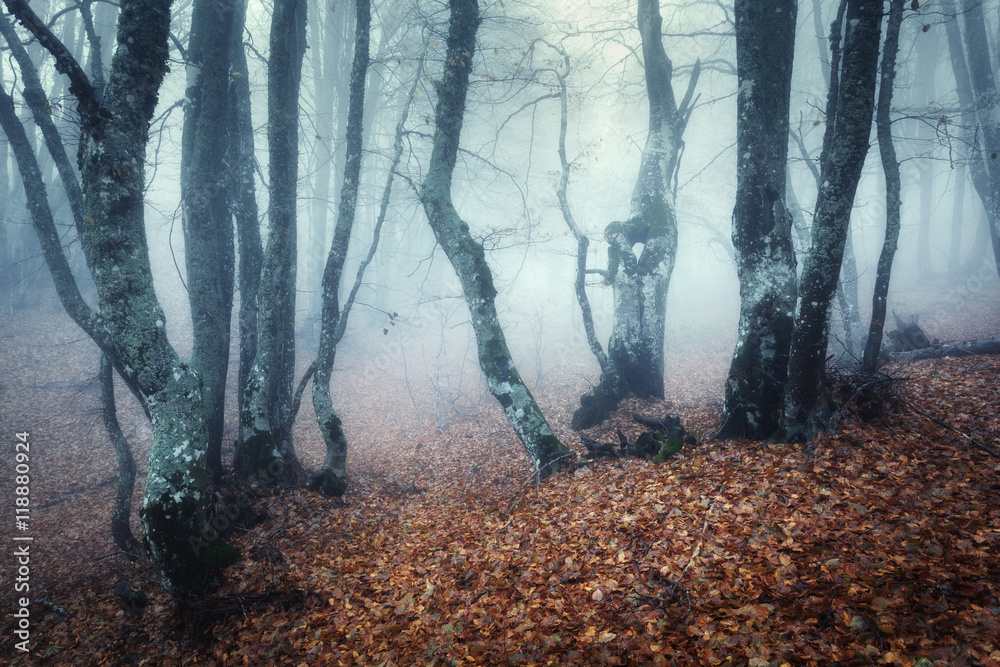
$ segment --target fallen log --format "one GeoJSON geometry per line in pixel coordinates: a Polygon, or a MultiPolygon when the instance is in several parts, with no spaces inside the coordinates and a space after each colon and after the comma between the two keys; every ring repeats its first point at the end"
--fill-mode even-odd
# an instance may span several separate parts
{"type": "Polygon", "coordinates": [[[950,357],[955,357],[1000,354],[1000,339],[989,339],[991,340],[971,341],[956,343],[937,344],[922,348],[903,352],[892,353],[889,358],[893,361],[912,361],[950,357]]]}

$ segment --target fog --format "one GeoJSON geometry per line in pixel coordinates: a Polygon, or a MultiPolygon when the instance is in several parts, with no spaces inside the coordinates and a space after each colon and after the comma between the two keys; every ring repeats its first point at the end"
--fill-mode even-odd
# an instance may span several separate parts
{"type": "MultiPolygon", "coordinates": [[[[556,377],[569,378],[579,390],[596,381],[600,371],[588,349],[574,292],[575,243],[562,218],[557,202],[559,109],[555,73],[565,66],[551,44],[561,45],[570,57],[567,148],[574,165],[568,192],[574,216],[591,238],[590,269],[607,266],[606,224],[626,217],[647,130],[647,105],[632,2],[490,4],[480,33],[453,192],[457,209],[486,249],[499,292],[497,305],[514,357],[530,387],[556,377]]],[[[368,270],[337,358],[338,369],[357,369],[373,383],[406,374],[408,383],[432,389],[448,377],[454,391],[478,394],[474,338],[458,280],[436,243],[415,195],[428,161],[433,128],[434,78],[439,75],[448,12],[436,3],[375,3],[360,204],[341,296],[345,295],[371,240],[397,120],[414,76],[421,77],[406,126],[405,149],[375,260],[368,270]]],[[[983,298],[996,305],[997,279],[993,256],[976,232],[985,222],[982,204],[970,185],[960,149],[968,131],[954,123],[959,109],[939,13],[909,13],[904,23],[896,90],[893,132],[902,164],[903,190],[902,229],[890,293],[890,311],[935,322],[934,335],[947,340],[971,333],[935,319],[941,307],[983,298]]],[[[723,374],[735,340],[740,300],[730,237],[735,186],[735,47],[732,9],[725,3],[664,3],[664,44],[674,66],[673,91],[680,98],[699,59],[702,72],[675,182],[680,245],[670,285],[665,343],[669,375],[679,361],[704,353],[723,374]]],[[[342,166],[345,95],[352,45],[350,11],[326,4],[311,5],[301,99],[297,314],[299,364],[307,364],[315,351],[319,282],[335,221],[342,166]],[[330,161],[328,196],[318,177],[330,161]]],[[[186,291],[179,183],[182,104],[188,71],[175,48],[150,133],[146,222],[157,293],[166,311],[168,336],[183,357],[191,353],[190,315],[186,291]]],[[[817,1],[800,3],[791,113],[793,128],[808,156],[792,141],[790,185],[808,225],[817,187],[808,163],[818,158],[824,128],[826,36],[836,5],[817,1]]],[[[874,133],[851,224],[862,323],[866,321],[885,221],[884,185],[874,133]]],[[[267,234],[266,67],[270,6],[252,1],[248,11],[246,42],[252,45],[248,77],[253,95],[261,224],[267,234]]],[[[589,291],[599,338],[608,341],[612,290],[591,275],[589,291]]],[[[173,30],[181,44],[187,37],[190,3],[177,3],[173,30]]],[[[63,97],[58,116],[67,136],[73,132],[72,101],[63,97]]],[[[11,195],[7,220],[24,221],[23,201],[11,195]]],[[[49,86],[58,80],[47,60],[43,67],[49,86]]],[[[977,335],[993,335],[987,321],[977,335]]]]}

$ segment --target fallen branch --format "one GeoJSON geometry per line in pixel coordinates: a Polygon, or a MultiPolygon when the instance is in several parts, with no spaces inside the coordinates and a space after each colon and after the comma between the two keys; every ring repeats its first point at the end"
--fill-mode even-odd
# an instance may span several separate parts
{"type": "Polygon", "coordinates": [[[894,361],[911,361],[949,357],[957,357],[1000,354],[1000,339],[977,341],[968,341],[952,344],[937,344],[922,348],[904,352],[893,353],[890,358],[894,361]]]}
{"type": "Polygon", "coordinates": [[[995,458],[1000,458],[1000,452],[957,428],[941,420],[918,408],[908,401],[901,399],[902,403],[917,414],[922,416],[939,426],[958,434],[969,441],[975,447],[985,452],[995,458]]]}

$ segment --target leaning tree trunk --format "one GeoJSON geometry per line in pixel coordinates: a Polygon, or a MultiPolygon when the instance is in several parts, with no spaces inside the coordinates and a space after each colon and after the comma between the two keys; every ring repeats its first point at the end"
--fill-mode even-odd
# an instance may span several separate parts
{"type": "Polygon", "coordinates": [[[234,26],[232,5],[211,0],[196,0],[193,6],[192,25],[187,53],[187,83],[181,159],[181,190],[185,247],[186,283],[193,325],[193,346],[191,365],[203,380],[203,395],[208,416],[208,463],[211,474],[218,479],[223,473],[221,454],[224,420],[226,382],[229,364],[230,330],[234,283],[234,237],[229,203],[230,193],[226,160],[227,127],[231,122],[228,113],[231,36],[234,26]]]}
{"type": "Polygon", "coordinates": [[[296,236],[296,193],[298,173],[298,113],[300,78],[305,47],[306,0],[278,0],[273,13],[270,40],[271,48],[268,64],[268,130],[270,189],[269,232],[258,297],[259,317],[258,350],[245,390],[244,407],[241,417],[244,437],[237,455],[237,468],[240,473],[283,485],[289,484],[300,470],[291,439],[291,414],[293,393],[296,236]]]}
{"type": "MultiPolygon", "coordinates": [[[[829,403],[825,388],[825,364],[828,340],[830,302],[836,290],[855,195],[867,151],[873,115],[882,13],[881,4],[866,0],[846,0],[846,27],[841,72],[832,108],[834,113],[828,115],[821,169],[822,178],[815,209],[811,246],[800,279],[794,331],[790,350],[788,380],[785,390],[781,439],[805,443],[827,426],[830,416],[829,403]]],[[[831,98],[835,84],[831,80],[831,98]]]]}
{"type": "Polygon", "coordinates": [[[674,195],[670,183],[678,164],[684,128],[690,114],[690,101],[701,68],[696,64],[691,76],[687,93],[680,107],[676,105],[672,87],[672,64],[663,47],[661,31],[662,21],[658,0],[639,0],[637,21],[641,37],[649,108],[649,127],[638,176],[632,195],[628,221],[611,223],[604,232],[609,243],[607,282],[613,286],[613,322],[608,354],[628,389],[639,397],[664,397],[664,340],[667,292],[677,250],[677,224],[674,206],[674,195]],[[638,244],[644,244],[638,259],[633,249],[638,244]]]}
{"type": "Polygon", "coordinates": [[[882,343],[890,278],[894,256],[896,251],[900,228],[901,185],[899,164],[891,134],[890,113],[895,76],[895,69],[904,0],[891,0],[885,41],[880,69],[881,75],[875,120],[877,137],[886,184],[886,227],[883,245],[877,267],[870,324],[862,361],[862,371],[871,375],[876,371],[882,343]]]}
{"type": "Polygon", "coordinates": [[[115,544],[125,553],[134,556],[140,553],[140,543],[133,535],[130,524],[132,495],[134,490],[136,467],[130,445],[122,432],[118,421],[113,382],[113,367],[107,355],[102,353],[100,360],[99,379],[101,390],[101,400],[102,418],[116,454],[119,476],[115,504],[112,511],[111,526],[112,534],[115,544]]]}
{"type": "Polygon", "coordinates": [[[338,293],[356,212],[361,172],[365,86],[369,55],[370,27],[370,0],[356,0],[356,33],[354,58],[351,72],[346,141],[345,167],[333,240],[324,271],[322,283],[321,325],[319,344],[312,387],[312,398],[318,424],[326,446],[326,454],[323,466],[309,481],[309,487],[321,490],[327,496],[341,496],[346,489],[346,462],[347,444],[340,420],[333,406],[330,391],[330,382],[338,340],[336,336],[341,317],[338,293]]]}
{"type": "Polygon", "coordinates": [[[437,89],[438,99],[435,109],[435,129],[431,159],[420,193],[420,198],[435,236],[455,270],[462,285],[476,336],[480,366],[491,392],[501,405],[507,418],[535,466],[540,478],[544,478],[559,468],[571,454],[552,432],[536,402],[517,372],[499,323],[495,305],[496,289],[482,246],[473,239],[466,224],[455,209],[451,197],[452,176],[456,163],[477,30],[480,22],[477,0],[452,0],[444,70],[437,89]]]}
{"type": "Polygon", "coordinates": [[[990,235],[997,270],[1000,275],[1000,161],[997,157],[1000,152],[1000,95],[997,88],[992,67],[985,20],[980,0],[962,0],[969,78],[978,126],[978,144],[984,165],[989,195],[982,201],[988,209],[988,218],[991,224],[990,235]]]}
{"type": "Polygon", "coordinates": [[[58,70],[70,78],[70,91],[78,98],[81,126],[80,166],[84,204],[85,231],[80,240],[97,287],[102,345],[127,383],[136,387],[152,415],[153,439],[141,518],[145,529],[144,540],[152,564],[164,587],[174,596],[200,595],[216,587],[218,570],[234,562],[239,553],[220,539],[207,525],[207,432],[200,378],[177,356],[166,336],[165,317],[154,292],[144,225],[145,160],[149,125],[166,68],[170,4],[165,0],[123,0],[118,29],[119,50],[115,53],[104,99],[100,99],[79,64],[22,0],[4,0],[10,10],[55,57],[58,70]]]}
{"type": "Polygon", "coordinates": [[[796,0],[767,3],[751,0],[737,0],[735,7],[739,92],[737,98],[737,189],[734,213],[733,241],[740,283],[741,305],[738,339],[726,385],[723,425],[716,437],[766,439],[778,429],[782,394],[786,377],[796,291],[796,261],[792,237],[792,218],[785,203],[790,94],[796,14],[796,0]]]}

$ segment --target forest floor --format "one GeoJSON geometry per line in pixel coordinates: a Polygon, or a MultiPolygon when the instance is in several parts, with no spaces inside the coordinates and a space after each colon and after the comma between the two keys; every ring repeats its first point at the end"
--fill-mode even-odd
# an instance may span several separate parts
{"type": "MultiPolygon", "coordinates": [[[[1000,450],[1000,358],[987,356],[892,365],[885,372],[900,379],[882,414],[862,422],[852,402],[842,413],[841,428],[821,438],[810,458],[797,446],[708,440],[719,414],[728,353],[697,356],[697,344],[670,362],[667,401],[627,401],[608,424],[587,432],[594,439],[614,441],[617,428],[633,438],[641,429],[628,415],[676,413],[700,441],[659,466],[643,460],[602,460],[534,485],[526,457],[488,400],[437,427],[425,402],[423,425],[408,425],[397,417],[413,400],[398,384],[353,382],[338,400],[350,438],[351,489],[341,501],[298,490],[244,493],[258,522],[229,535],[244,554],[215,596],[181,607],[158,589],[146,564],[129,562],[112,547],[108,519],[115,488],[115,460],[100,421],[92,346],[53,309],[0,323],[0,339],[8,354],[1,379],[5,461],[13,461],[15,432],[31,432],[31,653],[15,651],[12,529],[13,465],[2,465],[4,618],[0,658],[12,664],[277,665],[616,664],[855,665],[1000,665],[1000,461],[983,449],[1000,450]],[[125,608],[112,589],[121,582],[148,594],[144,609],[125,608]]],[[[580,451],[579,440],[566,426],[583,383],[578,374],[553,372],[538,395],[560,437],[580,451]]],[[[948,331],[927,331],[951,339],[995,336],[1000,329],[999,303],[990,300],[952,313],[948,331]]],[[[142,484],[150,432],[132,399],[121,396],[123,428],[134,444],[142,484]]],[[[306,467],[317,467],[323,453],[315,431],[297,428],[297,445],[306,467]]],[[[231,489],[220,505],[240,504],[231,489]]]]}

